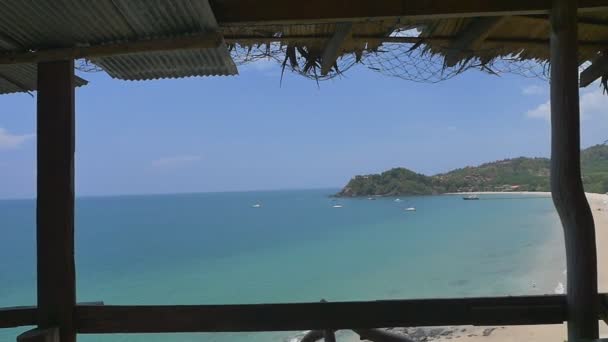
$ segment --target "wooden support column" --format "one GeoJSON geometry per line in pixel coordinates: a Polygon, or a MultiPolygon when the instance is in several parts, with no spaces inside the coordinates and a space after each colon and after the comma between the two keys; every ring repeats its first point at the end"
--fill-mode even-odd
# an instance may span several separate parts
{"type": "Polygon", "coordinates": [[[552,140],[551,165],[551,188],[553,200],[562,223],[565,239],[567,262],[567,300],[568,322],[568,341],[573,342],[583,339],[598,339],[597,290],[597,263],[594,222],[582,185],[580,166],[580,125],[578,73],[577,24],[577,0],[553,0],[553,8],[551,12],[551,114],[552,140]]]}
{"type": "Polygon", "coordinates": [[[76,338],[74,322],[74,314],[76,302],[74,252],[74,101],[74,66],[72,60],[39,63],[37,77],[37,253],[37,288],[39,316],[38,320],[40,328],[58,327],[60,332],[59,342],[74,342],[76,338]]]}

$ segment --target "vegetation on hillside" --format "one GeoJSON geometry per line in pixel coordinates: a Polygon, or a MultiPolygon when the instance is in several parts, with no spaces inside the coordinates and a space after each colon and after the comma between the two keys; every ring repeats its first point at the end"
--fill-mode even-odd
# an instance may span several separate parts
{"type": "MultiPolygon", "coordinates": [[[[367,196],[427,195],[454,192],[509,191],[549,191],[549,177],[550,161],[546,158],[534,158],[521,157],[492,162],[473,167],[467,167],[432,176],[423,175],[404,168],[396,168],[377,174],[355,176],[337,195],[346,197],[367,196]]],[[[586,191],[600,193],[608,192],[608,145],[596,145],[581,151],[581,163],[583,175],[583,183],[586,191]]]]}

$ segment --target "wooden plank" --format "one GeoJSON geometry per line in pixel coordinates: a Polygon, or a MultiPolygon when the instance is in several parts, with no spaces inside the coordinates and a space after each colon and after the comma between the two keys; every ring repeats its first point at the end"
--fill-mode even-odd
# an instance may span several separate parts
{"type": "Polygon", "coordinates": [[[44,329],[38,328],[31,330],[27,331],[23,333],[17,337],[17,342],[60,342],[59,335],[59,328],[53,327],[55,328],[48,328],[44,329]]]}
{"type": "MultiPolygon", "coordinates": [[[[0,54],[0,64],[32,63],[46,61],[85,58],[98,58],[138,52],[169,51],[216,47],[217,42],[211,43],[207,41],[193,41],[188,37],[174,37],[169,44],[163,44],[159,41],[148,41],[144,44],[136,44],[132,46],[122,42],[120,46],[108,44],[109,45],[84,47],[51,49],[28,52],[16,52],[0,54]]],[[[314,42],[324,42],[332,38],[328,36],[296,36],[270,37],[248,36],[226,36],[225,41],[229,43],[253,44],[261,42],[295,42],[299,41],[314,42]]],[[[357,41],[396,43],[407,43],[414,44],[421,41],[436,42],[446,42],[458,38],[449,36],[423,37],[375,37],[358,35],[350,38],[357,41]]],[[[519,38],[488,38],[484,41],[522,47],[548,46],[550,42],[546,39],[531,39],[523,37],[519,38]]],[[[602,49],[608,48],[608,41],[603,40],[595,41],[579,41],[580,46],[602,49]]]]}
{"type": "MultiPolygon", "coordinates": [[[[256,44],[262,42],[280,42],[284,43],[295,42],[307,42],[322,43],[332,37],[326,36],[284,36],[278,37],[242,36],[236,36],[225,36],[225,41],[229,43],[256,44]]],[[[427,42],[442,43],[450,42],[458,37],[454,36],[409,37],[383,37],[359,35],[353,35],[351,39],[358,42],[393,43],[414,44],[427,42]]],[[[531,39],[523,37],[515,37],[513,38],[486,38],[484,42],[499,43],[505,45],[521,47],[544,47],[549,48],[549,39],[531,39]]],[[[602,49],[608,48],[608,40],[580,40],[578,46],[602,49]]]]}
{"type": "Polygon", "coordinates": [[[10,328],[22,326],[32,326],[37,324],[37,308],[32,306],[25,306],[21,307],[16,307],[0,308],[0,328],[10,328]]]}
{"type": "Polygon", "coordinates": [[[551,15],[551,125],[552,129],[551,172],[551,190],[554,203],[561,220],[564,232],[566,249],[567,273],[568,341],[598,338],[597,263],[594,222],[582,185],[580,165],[580,119],[578,73],[577,21],[576,0],[555,0],[551,15]]]}
{"type": "MultiPolygon", "coordinates": [[[[380,1],[358,0],[308,0],[305,6],[299,6],[295,11],[291,2],[279,0],[224,0],[212,2],[212,7],[220,26],[241,25],[288,24],[298,23],[303,24],[348,21],[363,21],[373,19],[395,18],[430,19],[465,17],[548,14],[552,5],[552,0],[489,0],[485,1],[473,0],[386,0],[380,1]]],[[[580,0],[578,7],[581,12],[604,10],[608,8],[608,0],[580,0]]]]}
{"type": "Polygon", "coordinates": [[[74,109],[74,65],[72,60],[39,63],[37,78],[37,216],[37,269],[38,323],[40,328],[60,327],[60,342],[75,342],[75,332],[73,314],[76,302],[75,270],[74,263],[74,109]]]}
{"type": "Polygon", "coordinates": [[[561,324],[566,320],[565,305],[565,296],[561,295],[545,296],[443,299],[397,300],[384,301],[275,304],[225,305],[147,306],[78,306],[76,312],[78,333],[138,333],[267,331],[365,329],[400,326],[472,325],[515,325],[538,324],[561,324]]]}
{"type": "Polygon", "coordinates": [[[589,85],[604,75],[608,75],[608,56],[601,56],[593,61],[591,65],[584,70],[580,75],[580,87],[585,87],[589,85]]]}
{"type": "Polygon", "coordinates": [[[351,37],[352,33],[352,23],[336,23],[336,29],[334,33],[327,43],[325,47],[322,55],[321,64],[321,75],[326,76],[335,64],[338,58],[341,54],[341,50],[345,42],[351,37]]]}
{"type": "Polygon", "coordinates": [[[489,35],[509,18],[508,16],[504,16],[500,17],[488,17],[476,18],[459,34],[457,38],[450,43],[446,50],[445,61],[446,66],[451,67],[455,66],[461,58],[462,55],[467,56],[469,51],[479,48],[479,46],[489,35]]]}
{"type": "MultiPolygon", "coordinates": [[[[11,328],[23,326],[33,326],[38,324],[38,308],[35,306],[20,306],[16,307],[12,307],[0,308],[0,328],[11,328]]],[[[104,303],[100,301],[93,302],[85,302],[79,303],[76,305],[97,306],[104,305],[104,303]]]]}
{"type": "Polygon", "coordinates": [[[215,48],[221,45],[223,39],[220,33],[207,33],[181,36],[177,37],[155,39],[137,40],[80,47],[61,48],[32,51],[25,51],[6,53],[0,54],[0,65],[4,64],[27,63],[36,63],[46,61],[56,61],[85,58],[91,59],[116,55],[144,52],[182,50],[209,48],[215,48]]]}

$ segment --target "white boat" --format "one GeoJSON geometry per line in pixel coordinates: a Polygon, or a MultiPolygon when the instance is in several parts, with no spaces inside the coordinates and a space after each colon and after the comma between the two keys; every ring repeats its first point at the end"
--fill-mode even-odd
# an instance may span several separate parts
{"type": "Polygon", "coordinates": [[[464,200],[479,200],[479,196],[475,195],[469,195],[462,198],[464,200]]]}
{"type": "Polygon", "coordinates": [[[335,208],[343,208],[343,205],[339,204],[336,204],[331,207],[335,208]]]}
{"type": "Polygon", "coordinates": [[[398,198],[393,201],[395,202],[401,202],[403,201],[399,198],[398,198]]]}
{"type": "Polygon", "coordinates": [[[263,206],[261,204],[257,203],[253,205],[252,204],[252,208],[260,208],[263,206]]]}
{"type": "Polygon", "coordinates": [[[414,207],[409,207],[404,209],[406,211],[416,211],[416,208],[414,207]]]}
{"type": "Polygon", "coordinates": [[[369,197],[366,199],[371,200],[375,200],[377,199],[373,197],[369,197]]]}

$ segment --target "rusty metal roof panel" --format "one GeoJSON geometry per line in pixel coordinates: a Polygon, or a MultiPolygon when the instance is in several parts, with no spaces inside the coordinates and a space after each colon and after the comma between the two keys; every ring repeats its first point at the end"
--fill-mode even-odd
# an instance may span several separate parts
{"type": "MultiPolygon", "coordinates": [[[[9,65],[0,65],[0,94],[4,94],[35,91],[37,86],[37,68],[35,64],[13,64],[9,65]]],[[[75,82],[76,86],[82,86],[87,84],[87,81],[77,76],[75,82]]]]}

